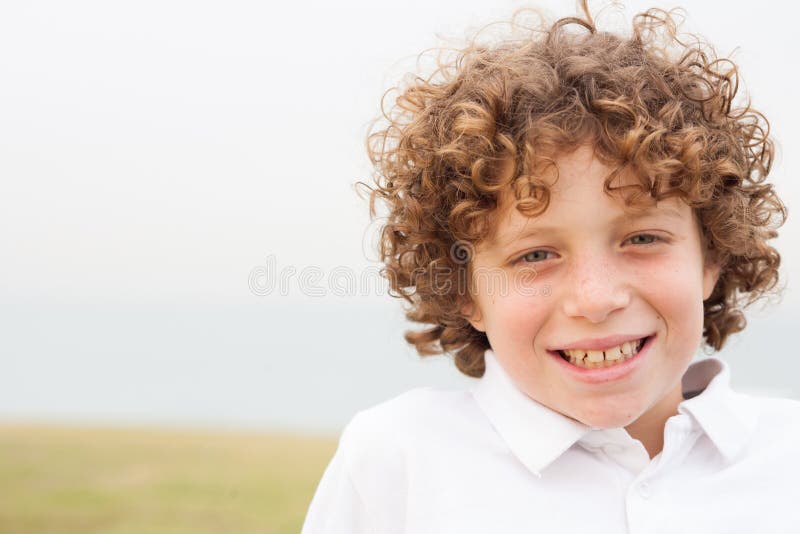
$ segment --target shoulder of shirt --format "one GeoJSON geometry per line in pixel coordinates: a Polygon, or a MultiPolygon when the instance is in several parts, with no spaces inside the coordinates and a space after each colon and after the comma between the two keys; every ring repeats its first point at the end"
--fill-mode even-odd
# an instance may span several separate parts
{"type": "Polygon", "coordinates": [[[792,398],[776,397],[750,393],[736,392],[736,394],[742,401],[750,404],[757,410],[759,419],[762,424],[779,424],[785,428],[789,427],[793,427],[800,430],[800,400],[792,398]]]}
{"type": "Polygon", "coordinates": [[[470,391],[440,389],[425,387],[411,390],[357,413],[345,427],[341,435],[337,454],[346,474],[370,515],[391,521],[400,520],[396,515],[404,507],[397,505],[406,499],[413,472],[432,464],[439,465],[441,460],[452,456],[454,439],[460,444],[480,441],[481,432],[474,429],[489,424],[481,418],[479,409],[470,391]]]}
{"type": "Polygon", "coordinates": [[[446,445],[467,435],[474,435],[474,429],[486,424],[470,391],[466,390],[448,390],[429,387],[421,387],[406,392],[357,413],[344,428],[339,441],[339,450],[350,472],[356,474],[382,473],[386,475],[392,466],[402,466],[410,456],[420,457],[429,454],[436,454],[437,450],[448,450],[446,445]]]}
{"type": "MultiPolygon", "coordinates": [[[[740,412],[746,415],[741,419],[745,421],[749,419],[752,423],[748,425],[752,430],[751,443],[755,448],[763,453],[780,455],[781,451],[786,452],[790,451],[793,456],[796,449],[800,444],[800,400],[792,398],[770,396],[756,393],[733,391],[735,414],[740,412]]],[[[799,467],[800,462],[792,462],[799,467]]]]}

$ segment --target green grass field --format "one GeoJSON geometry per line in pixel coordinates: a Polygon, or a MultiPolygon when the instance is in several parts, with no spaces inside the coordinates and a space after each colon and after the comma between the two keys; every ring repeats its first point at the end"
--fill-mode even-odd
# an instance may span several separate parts
{"type": "Polygon", "coordinates": [[[254,533],[267,534],[297,534],[319,479],[336,448],[336,438],[308,438],[252,433],[8,425],[0,425],[0,534],[55,533],[156,534],[254,533]]]}

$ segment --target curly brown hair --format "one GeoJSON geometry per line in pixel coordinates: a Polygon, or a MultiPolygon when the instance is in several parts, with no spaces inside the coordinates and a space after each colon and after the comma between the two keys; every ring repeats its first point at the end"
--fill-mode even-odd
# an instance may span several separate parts
{"type": "Polygon", "coordinates": [[[695,210],[707,251],[722,269],[712,294],[704,303],[704,342],[719,351],[730,334],[743,330],[747,322],[741,310],[777,288],[780,254],[768,243],[786,219],[786,208],[766,179],[775,154],[767,119],[747,103],[734,107],[738,86],[737,66],[698,37],[679,35],[675,11],[652,9],[634,16],[630,36],[599,31],[584,0],[581,15],[530,28],[525,36],[482,45],[474,39],[447,61],[439,57],[438,68],[427,78],[416,76],[395,88],[399,95],[383,112],[383,122],[369,133],[366,146],[375,169],[375,187],[368,186],[371,216],[376,217],[376,205],[381,204],[389,211],[381,230],[380,253],[393,295],[407,300],[406,318],[432,327],[404,335],[422,356],[450,352],[460,372],[476,378],[484,373],[484,352],[491,347],[485,334],[472,327],[461,311],[470,294],[440,291],[443,272],[453,288],[469,275],[469,261],[464,261],[462,245],[473,246],[488,236],[500,193],[511,186],[521,213],[532,216],[547,210],[550,192],[540,176],[555,156],[585,143],[593,144],[597,155],[616,169],[605,181],[606,193],[633,187],[622,196],[629,205],[641,197],[659,200],[676,195],[695,210]],[[617,188],[610,186],[614,177],[628,168],[641,183],[617,188]],[[513,173],[501,172],[512,161],[513,173]],[[437,284],[430,274],[437,269],[437,284]]]}

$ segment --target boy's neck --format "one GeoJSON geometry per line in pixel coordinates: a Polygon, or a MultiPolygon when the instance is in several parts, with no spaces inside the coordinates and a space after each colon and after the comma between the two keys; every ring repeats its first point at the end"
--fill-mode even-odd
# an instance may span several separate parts
{"type": "Polygon", "coordinates": [[[640,441],[647,451],[651,460],[662,451],[664,443],[664,430],[667,420],[678,413],[676,408],[683,399],[681,382],[678,382],[677,386],[667,395],[637,420],[625,427],[631,437],[640,441]]]}

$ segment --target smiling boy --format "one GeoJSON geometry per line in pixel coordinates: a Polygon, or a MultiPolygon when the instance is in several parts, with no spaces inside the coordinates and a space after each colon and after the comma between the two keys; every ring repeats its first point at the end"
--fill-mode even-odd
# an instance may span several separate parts
{"type": "Polygon", "coordinates": [[[764,118],[751,108],[734,108],[735,70],[701,46],[681,43],[671,14],[654,9],[635,17],[630,37],[599,32],[584,3],[582,17],[560,20],[525,39],[467,48],[435,78],[417,80],[399,95],[387,128],[371,136],[370,152],[378,174],[371,201],[383,201],[390,211],[380,246],[392,289],[408,301],[408,319],[432,326],[405,336],[422,355],[447,352],[465,375],[481,378],[470,392],[419,388],[357,414],[346,428],[309,509],[303,534],[360,533],[703,532],[795,532],[800,522],[794,485],[800,474],[800,402],[754,397],[731,390],[728,364],[715,356],[691,363],[702,342],[716,350],[746,325],[740,308],[776,287],[780,257],[769,243],[785,217],[785,208],[766,179],[774,152],[764,118]]]}
{"type": "Polygon", "coordinates": [[[513,195],[501,194],[493,235],[480,243],[473,261],[474,269],[494,270],[521,281],[520,269],[535,269],[531,291],[499,291],[494,277],[478,277],[469,311],[471,326],[486,334],[499,363],[527,396],[562,414],[597,428],[625,427],[630,435],[643,443],[651,458],[661,451],[665,421],[676,412],[682,397],[680,380],[702,341],[703,301],[709,298],[721,268],[706,261],[698,222],[687,204],[674,197],[635,211],[626,210],[622,202],[603,192],[603,180],[614,170],[598,161],[589,145],[555,159],[557,176],[546,212],[532,219],[516,211],[513,195]],[[549,296],[530,297],[538,285],[552,288],[549,296]]]}

